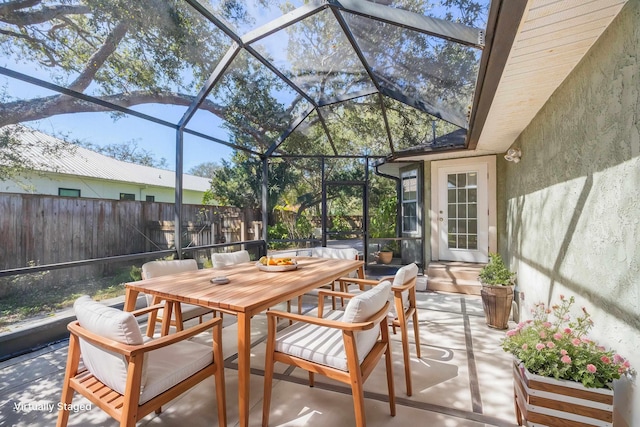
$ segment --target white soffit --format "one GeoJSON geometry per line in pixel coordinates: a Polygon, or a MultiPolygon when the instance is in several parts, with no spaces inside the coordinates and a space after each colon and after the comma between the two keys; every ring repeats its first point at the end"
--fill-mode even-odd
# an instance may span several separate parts
{"type": "Polygon", "coordinates": [[[527,126],[553,93],[593,45],[623,7],[627,0],[530,0],[525,12],[500,81],[485,124],[479,139],[475,154],[491,152],[505,152],[527,126]]]}

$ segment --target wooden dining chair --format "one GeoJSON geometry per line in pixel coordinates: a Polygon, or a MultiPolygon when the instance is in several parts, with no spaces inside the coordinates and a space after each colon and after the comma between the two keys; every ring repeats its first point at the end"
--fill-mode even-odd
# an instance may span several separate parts
{"type": "MultiPolygon", "coordinates": [[[[317,247],[312,249],[312,257],[328,258],[333,259],[353,259],[357,260],[359,256],[358,250],[354,248],[339,248],[317,247]]],[[[317,289],[310,291],[305,294],[298,297],[298,313],[302,314],[302,300],[305,295],[317,296],[320,289],[325,289],[336,290],[335,281],[324,285],[317,289]]],[[[332,308],[336,310],[336,298],[332,298],[332,308]]],[[[358,272],[354,271],[349,277],[359,277],[358,272]]]]}
{"type": "MultiPolygon", "coordinates": [[[[181,260],[161,260],[148,262],[142,265],[142,279],[147,279],[166,275],[198,270],[197,262],[193,259],[185,259],[181,260]]],[[[209,308],[191,304],[183,303],[176,303],[174,307],[172,316],[170,320],[170,325],[176,327],[177,332],[184,329],[184,323],[192,319],[198,318],[200,323],[202,323],[204,315],[211,313],[215,316],[216,312],[209,308]]],[[[164,310],[160,310],[149,314],[146,333],[148,337],[153,337],[155,329],[156,322],[162,320],[164,310]]],[[[158,296],[145,295],[148,307],[159,303],[163,300],[158,296]]]]}
{"type": "Polygon", "coordinates": [[[385,358],[390,412],[395,417],[395,398],[388,328],[386,324],[387,314],[390,307],[389,297],[391,282],[386,282],[358,295],[326,290],[319,292],[318,317],[278,311],[268,311],[268,330],[265,369],[262,425],[267,426],[269,421],[273,374],[275,362],[280,362],[307,370],[309,374],[310,387],[314,385],[314,374],[318,373],[349,385],[352,389],[356,426],[365,427],[364,396],[363,384],[384,354],[385,358]],[[324,315],[324,298],[332,296],[350,298],[344,311],[334,310],[324,315]],[[279,332],[277,327],[278,318],[290,319],[295,323],[279,332]]]}
{"type": "Polygon", "coordinates": [[[392,308],[389,314],[389,322],[396,334],[396,327],[400,328],[405,371],[406,392],[408,396],[412,396],[412,388],[408,328],[408,323],[411,319],[413,326],[414,338],[417,358],[421,357],[418,316],[416,304],[416,291],[417,275],[419,270],[417,264],[413,263],[400,268],[396,273],[395,276],[382,278],[377,280],[354,278],[341,278],[337,280],[340,285],[340,290],[344,292],[362,292],[368,286],[376,286],[387,281],[392,280],[393,285],[391,289],[393,298],[393,303],[392,308]]]}
{"type": "Polygon", "coordinates": [[[223,353],[221,348],[222,338],[222,319],[215,318],[187,330],[153,340],[144,340],[135,317],[157,310],[161,305],[149,307],[133,312],[124,312],[94,301],[88,295],[76,299],[74,308],[77,320],[69,324],[70,338],[67,362],[56,427],[64,427],[68,423],[74,392],[79,393],[119,422],[121,426],[133,426],[145,416],[154,411],[160,414],[161,407],[210,376],[215,376],[216,396],[219,426],[226,426],[226,409],[223,353]],[[212,330],[213,343],[211,347],[188,339],[208,330],[212,330]]]}

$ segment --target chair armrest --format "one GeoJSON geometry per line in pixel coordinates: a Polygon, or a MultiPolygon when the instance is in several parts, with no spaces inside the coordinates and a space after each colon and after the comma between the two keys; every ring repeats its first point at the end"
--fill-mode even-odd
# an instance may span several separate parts
{"type": "Polygon", "coordinates": [[[417,283],[417,279],[414,279],[402,285],[395,285],[391,287],[392,292],[402,292],[415,287],[417,283]]]}
{"type": "Polygon", "coordinates": [[[187,339],[214,327],[217,326],[222,327],[222,318],[216,317],[212,319],[189,328],[145,343],[141,347],[140,352],[146,352],[155,350],[159,348],[165,347],[187,339]]]}
{"type": "Polygon", "coordinates": [[[274,317],[292,320],[309,324],[347,331],[356,331],[367,330],[372,328],[386,318],[391,304],[388,301],[383,308],[376,313],[366,322],[362,322],[354,323],[317,317],[303,315],[275,310],[270,310],[266,313],[268,317],[274,317]]]}
{"type": "Polygon", "coordinates": [[[337,291],[325,290],[319,290],[317,294],[318,294],[319,299],[323,297],[336,297],[343,298],[347,299],[355,297],[357,294],[346,292],[337,291]]]}
{"type": "Polygon", "coordinates": [[[143,315],[149,313],[149,312],[158,310],[164,308],[164,304],[155,304],[157,305],[153,305],[142,308],[131,312],[135,317],[143,315]]]}
{"type": "Polygon", "coordinates": [[[77,320],[70,323],[68,326],[69,331],[73,334],[107,350],[129,357],[138,353],[143,353],[155,350],[184,340],[213,327],[222,322],[220,318],[213,319],[188,329],[139,345],[131,345],[108,339],[84,329],[77,320]]]}
{"type": "Polygon", "coordinates": [[[341,283],[347,282],[350,283],[366,285],[376,285],[382,282],[380,281],[382,280],[367,279],[353,278],[345,277],[341,277],[336,280],[337,281],[341,283]]]}

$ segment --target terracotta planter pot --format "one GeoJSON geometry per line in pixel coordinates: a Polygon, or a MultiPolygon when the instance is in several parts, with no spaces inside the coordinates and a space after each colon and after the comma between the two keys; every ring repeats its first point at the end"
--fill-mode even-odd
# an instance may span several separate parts
{"type": "Polygon", "coordinates": [[[390,252],[382,251],[378,253],[378,262],[384,264],[389,264],[392,260],[393,256],[393,252],[390,252]]]}
{"type": "Polygon", "coordinates": [[[513,286],[496,286],[482,285],[481,294],[487,326],[498,329],[507,329],[513,298],[513,286]]]}
{"type": "Polygon", "coordinates": [[[597,426],[613,426],[613,402],[614,394],[613,390],[606,388],[586,388],[580,383],[544,377],[530,373],[518,360],[514,360],[513,368],[516,417],[518,425],[535,426],[553,426],[574,427],[597,426]]]}

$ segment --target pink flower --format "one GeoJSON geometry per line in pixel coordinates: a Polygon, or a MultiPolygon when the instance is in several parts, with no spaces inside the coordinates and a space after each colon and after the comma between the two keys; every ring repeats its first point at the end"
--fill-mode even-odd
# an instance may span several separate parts
{"type": "Polygon", "coordinates": [[[545,331],[541,331],[539,334],[540,338],[544,339],[545,337],[546,339],[546,333],[545,331]]]}
{"type": "Polygon", "coordinates": [[[563,334],[558,332],[553,335],[553,338],[557,340],[561,340],[563,335],[561,335],[563,334]]]}
{"type": "Polygon", "coordinates": [[[511,337],[517,335],[518,333],[518,331],[516,330],[510,330],[508,331],[507,331],[506,335],[507,337],[511,337]]]}
{"type": "Polygon", "coordinates": [[[581,344],[581,340],[579,338],[575,338],[571,340],[571,343],[575,346],[579,346],[581,344]]]}
{"type": "Polygon", "coordinates": [[[610,364],[611,362],[611,360],[605,355],[604,354],[601,358],[601,361],[606,364],[610,364]]]}
{"type": "Polygon", "coordinates": [[[590,373],[594,373],[598,370],[597,369],[593,364],[588,364],[586,367],[586,368],[590,373]]]}
{"type": "Polygon", "coordinates": [[[552,327],[552,324],[549,322],[547,321],[543,323],[543,325],[546,329],[547,327],[547,329],[552,327]]]}
{"type": "Polygon", "coordinates": [[[563,356],[568,354],[568,353],[565,349],[561,349],[563,350],[560,350],[560,352],[563,356]]]}
{"type": "Polygon", "coordinates": [[[620,355],[619,354],[615,354],[613,358],[615,364],[620,364],[624,362],[624,358],[620,355]]]}
{"type": "Polygon", "coordinates": [[[556,346],[555,345],[553,342],[549,341],[550,342],[547,342],[546,346],[548,347],[546,348],[552,349],[556,346]]]}
{"type": "Polygon", "coordinates": [[[564,300],[565,298],[566,297],[562,294],[559,295],[560,300],[564,300]]]}
{"type": "Polygon", "coordinates": [[[536,348],[537,350],[541,350],[545,348],[545,345],[541,343],[537,343],[539,344],[536,344],[536,348]]]}
{"type": "Polygon", "coordinates": [[[524,350],[527,350],[528,349],[528,345],[526,343],[524,344],[523,344],[521,348],[524,350]]]}
{"type": "Polygon", "coordinates": [[[582,342],[587,344],[591,342],[591,340],[585,337],[582,337],[581,340],[582,342]]]}
{"type": "Polygon", "coordinates": [[[572,333],[572,329],[567,327],[567,328],[564,329],[564,333],[566,334],[570,334],[572,333]]]}
{"type": "Polygon", "coordinates": [[[569,364],[572,362],[571,358],[567,355],[566,354],[562,356],[561,361],[562,363],[569,364]]]}

